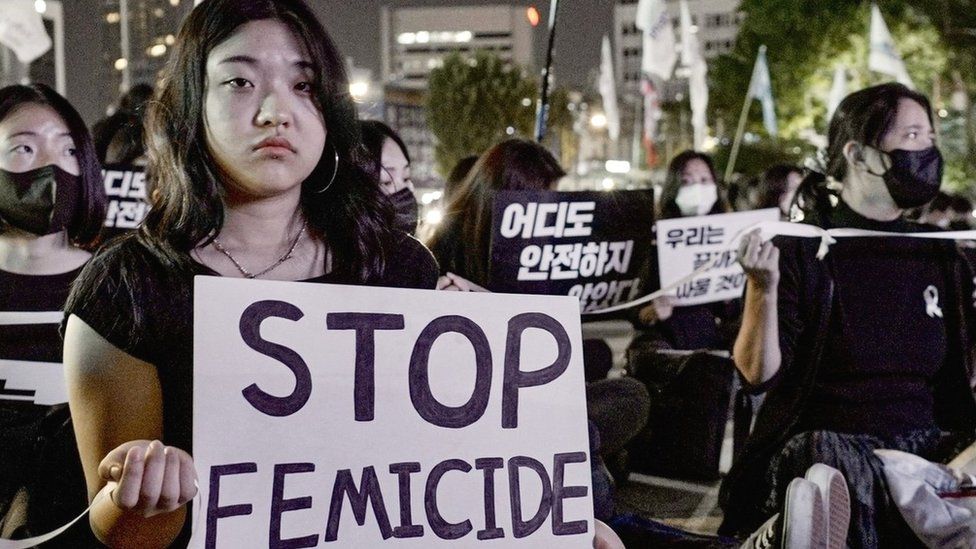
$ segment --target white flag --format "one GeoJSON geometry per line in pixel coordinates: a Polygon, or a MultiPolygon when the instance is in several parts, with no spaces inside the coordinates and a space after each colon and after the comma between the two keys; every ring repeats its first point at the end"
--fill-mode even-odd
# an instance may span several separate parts
{"type": "Polygon", "coordinates": [[[643,31],[643,44],[642,70],[647,73],[656,75],[665,80],[669,79],[677,61],[676,44],[673,29],[663,0],[640,0],[637,7],[635,26],[643,31]]]}
{"type": "Polygon", "coordinates": [[[613,62],[612,51],[609,37],[605,35],[602,44],[602,52],[599,82],[599,91],[603,100],[604,112],[607,119],[607,125],[610,138],[614,141],[619,140],[620,128],[620,115],[617,102],[616,87],[613,70],[613,62]]]}
{"type": "Polygon", "coordinates": [[[828,123],[841,102],[847,94],[847,84],[846,67],[842,64],[836,67],[833,82],[827,103],[827,117],[828,123]]]}
{"type": "Polygon", "coordinates": [[[694,133],[694,150],[702,150],[706,134],[708,97],[707,76],[707,63],[702,55],[698,38],[692,29],[691,16],[686,0],[681,0],[680,11],[682,54],[682,63],[690,68],[689,85],[689,91],[692,114],[692,122],[694,133]]]}
{"type": "Polygon", "coordinates": [[[899,82],[914,89],[914,84],[907,72],[904,62],[896,49],[894,41],[877,5],[873,3],[872,10],[870,33],[870,51],[868,65],[870,70],[892,76],[899,82]]]}
{"type": "Polygon", "coordinates": [[[0,0],[0,43],[11,49],[22,64],[28,64],[42,56],[52,47],[52,42],[46,31],[41,14],[36,11],[33,0],[0,0]]]}
{"type": "Polygon", "coordinates": [[[749,95],[750,99],[758,99],[762,104],[764,126],[769,135],[775,137],[778,135],[778,128],[769,70],[766,57],[766,45],[760,47],[750,82],[749,95]]]}

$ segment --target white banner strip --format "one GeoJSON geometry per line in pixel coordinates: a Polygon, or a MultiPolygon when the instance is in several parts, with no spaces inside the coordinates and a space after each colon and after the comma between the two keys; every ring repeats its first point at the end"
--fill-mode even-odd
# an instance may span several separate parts
{"type": "Polygon", "coordinates": [[[0,539],[0,549],[28,549],[49,541],[59,536],[88,514],[90,510],[99,499],[104,496],[105,492],[100,492],[95,498],[90,506],[83,511],[74,519],[65,525],[49,533],[42,535],[30,538],[14,540],[0,539]]]}
{"type": "MultiPolygon", "coordinates": [[[[776,236],[787,236],[805,238],[821,238],[821,244],[817,257],[822,260],[829,252],[829,246],[836,242],[836,238],[864,238],[895,237],[925,239],[956,240],[976,240],[976,230],[908,233],[896,233],[848,228],[826,229],[807,224],[783,222],[762,222],[744,229],[732,239],[732,249],[737,249],[739,241],[743,235],[759,229],[762,241],[767,241],[776,236]]],[[[601,315],[624,310],[648,303],[659,297],[671,294],[675,289],[709,270],[719,261],[721,257],[713,257],[709,262],[688,275],[657,291],[636,300],[600,310],[583,313],[583,315],[601,315]]]]}
{"type": "MultiPolygon", "coordinates": [[[[100,499],[107,496],[112,492],[107,492],[103,490],[96,495],[91,504],[74,519],[65,525],[49,533],[30,538],[14,540],[0,539],[0,549],[29,549],[58,537],[80,520],[86,516],[100,499]]],[[[193,500],[193,505],[194,527],[199,519],[201,510],[199,498],[196,494],[193,500]]],[[[195,482],[197,488],[199,491],[199,484],[195,482]]]]}
{"type": "Polygon", "coordinates": [[[26,325],[49,324],[60,324],[64,317],[64,313],[60,311],[29,312],[5,311],[0,311],[0,326],[9,325],[26,325]]]}

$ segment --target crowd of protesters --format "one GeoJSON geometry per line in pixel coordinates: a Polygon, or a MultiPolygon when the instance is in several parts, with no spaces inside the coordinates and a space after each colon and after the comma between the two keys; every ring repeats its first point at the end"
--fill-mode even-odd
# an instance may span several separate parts
{"type": "MultiPolygon", "coordinates": [[[[180,547],[189,541],[188,504],[197,492],[193,453],[193,278],[199,275],[453,291],[492,292],[489,269],[493,203],[499,191],[554,191],[567,173],[549,151],[533,142],[511,138],[461,161],[446,180],[444,219],[423,244],[416,238],[419,210],[410,175],[410,152],[395,131],[381,122],[357,120],[341,55],[304,0],[209,0],[197,6],[184,23],[163,77],[155,88],[136,86],[90,133],[71,104],[43,84],[0,88],[0,313],[64,313],[64,322],[0,326],[0,360],[45,363],[63,369],[67,404],[45,405],[0,399],[0,539],[37,536],[67,523],[91,503],[90,515],[44,547],[180,547]],[[101,231],[106,204],[101,165],[147,166],[151,209],[139,229],[109,240],[101,231]]],[[[838,240],[824,257],[820,239],[746,234],[737,252],[746,277],[746,293],[733,301],[682,307],[664,295],[627,312],[634,329],[627,372],[649,367],[644,360],[724,353],[728,388],[763,397],[721,489],[722,536],[703,536],[616,512],[613,486],[628,479],[628,450],[641,443],[658,395],[619,370],[605,341],[586,340],[584,351],[597,547],[715,547],[874,548],[921,546],[889,496],[878,449],[900,450],[944,463],[976,439],[973,350],[976,322],[973,251],[962,242],[910,237],[913,233],[969,229],[974,208],[965,198],[940,192],[943,169],[927,97],[895,83],[855,91],[840,104],[830,122],[825,165],[814,170],[785,164],[769,167],[750,188],[739,188],[737,208],[777,208],[783,221],[872,232],[838,240]]],[[[707,154],[688,150],[671,159],[657,203],[658,220],[731,213],[730,193],[707,154]]]]}

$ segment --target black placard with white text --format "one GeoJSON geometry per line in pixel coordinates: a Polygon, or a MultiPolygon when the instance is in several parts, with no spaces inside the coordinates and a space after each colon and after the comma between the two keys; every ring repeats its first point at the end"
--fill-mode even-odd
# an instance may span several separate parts
{"type": "Polygon", "coordinates": [[[501,292],[575,296],[580,299],[581,312],[592,312],[636,299],[648,291],[648,264],[652,256],[653,224],[653,192],[649,190],[634,191],[596,192],[510,191],[499,192],[494,205],[489,288],[501,292]]]}

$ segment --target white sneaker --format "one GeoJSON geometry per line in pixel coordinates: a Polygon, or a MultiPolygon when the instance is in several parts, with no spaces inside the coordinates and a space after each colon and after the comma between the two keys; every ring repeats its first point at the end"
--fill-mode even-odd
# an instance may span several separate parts
{"type": "Polygon", "coordinates": [[[814,483],[802,478],[795,478],[787,487],[783,511],[770,519],[747,539],[741,547],[745,549],[827,549],[827,542],[825,520],[825,507],[819,487],[814,483]]]}
{"type": "Polygon", "coordinates": [[[805,474],[805,479],[815,484],[820,492],[825,510],[825,531],[828,532],[826,549],[843,549],[847,547],[846,543],[850,518],[850,497],[846,481],[842,473],[836,469],[821,463],[817,463],[810,467],[805,474]]]}

